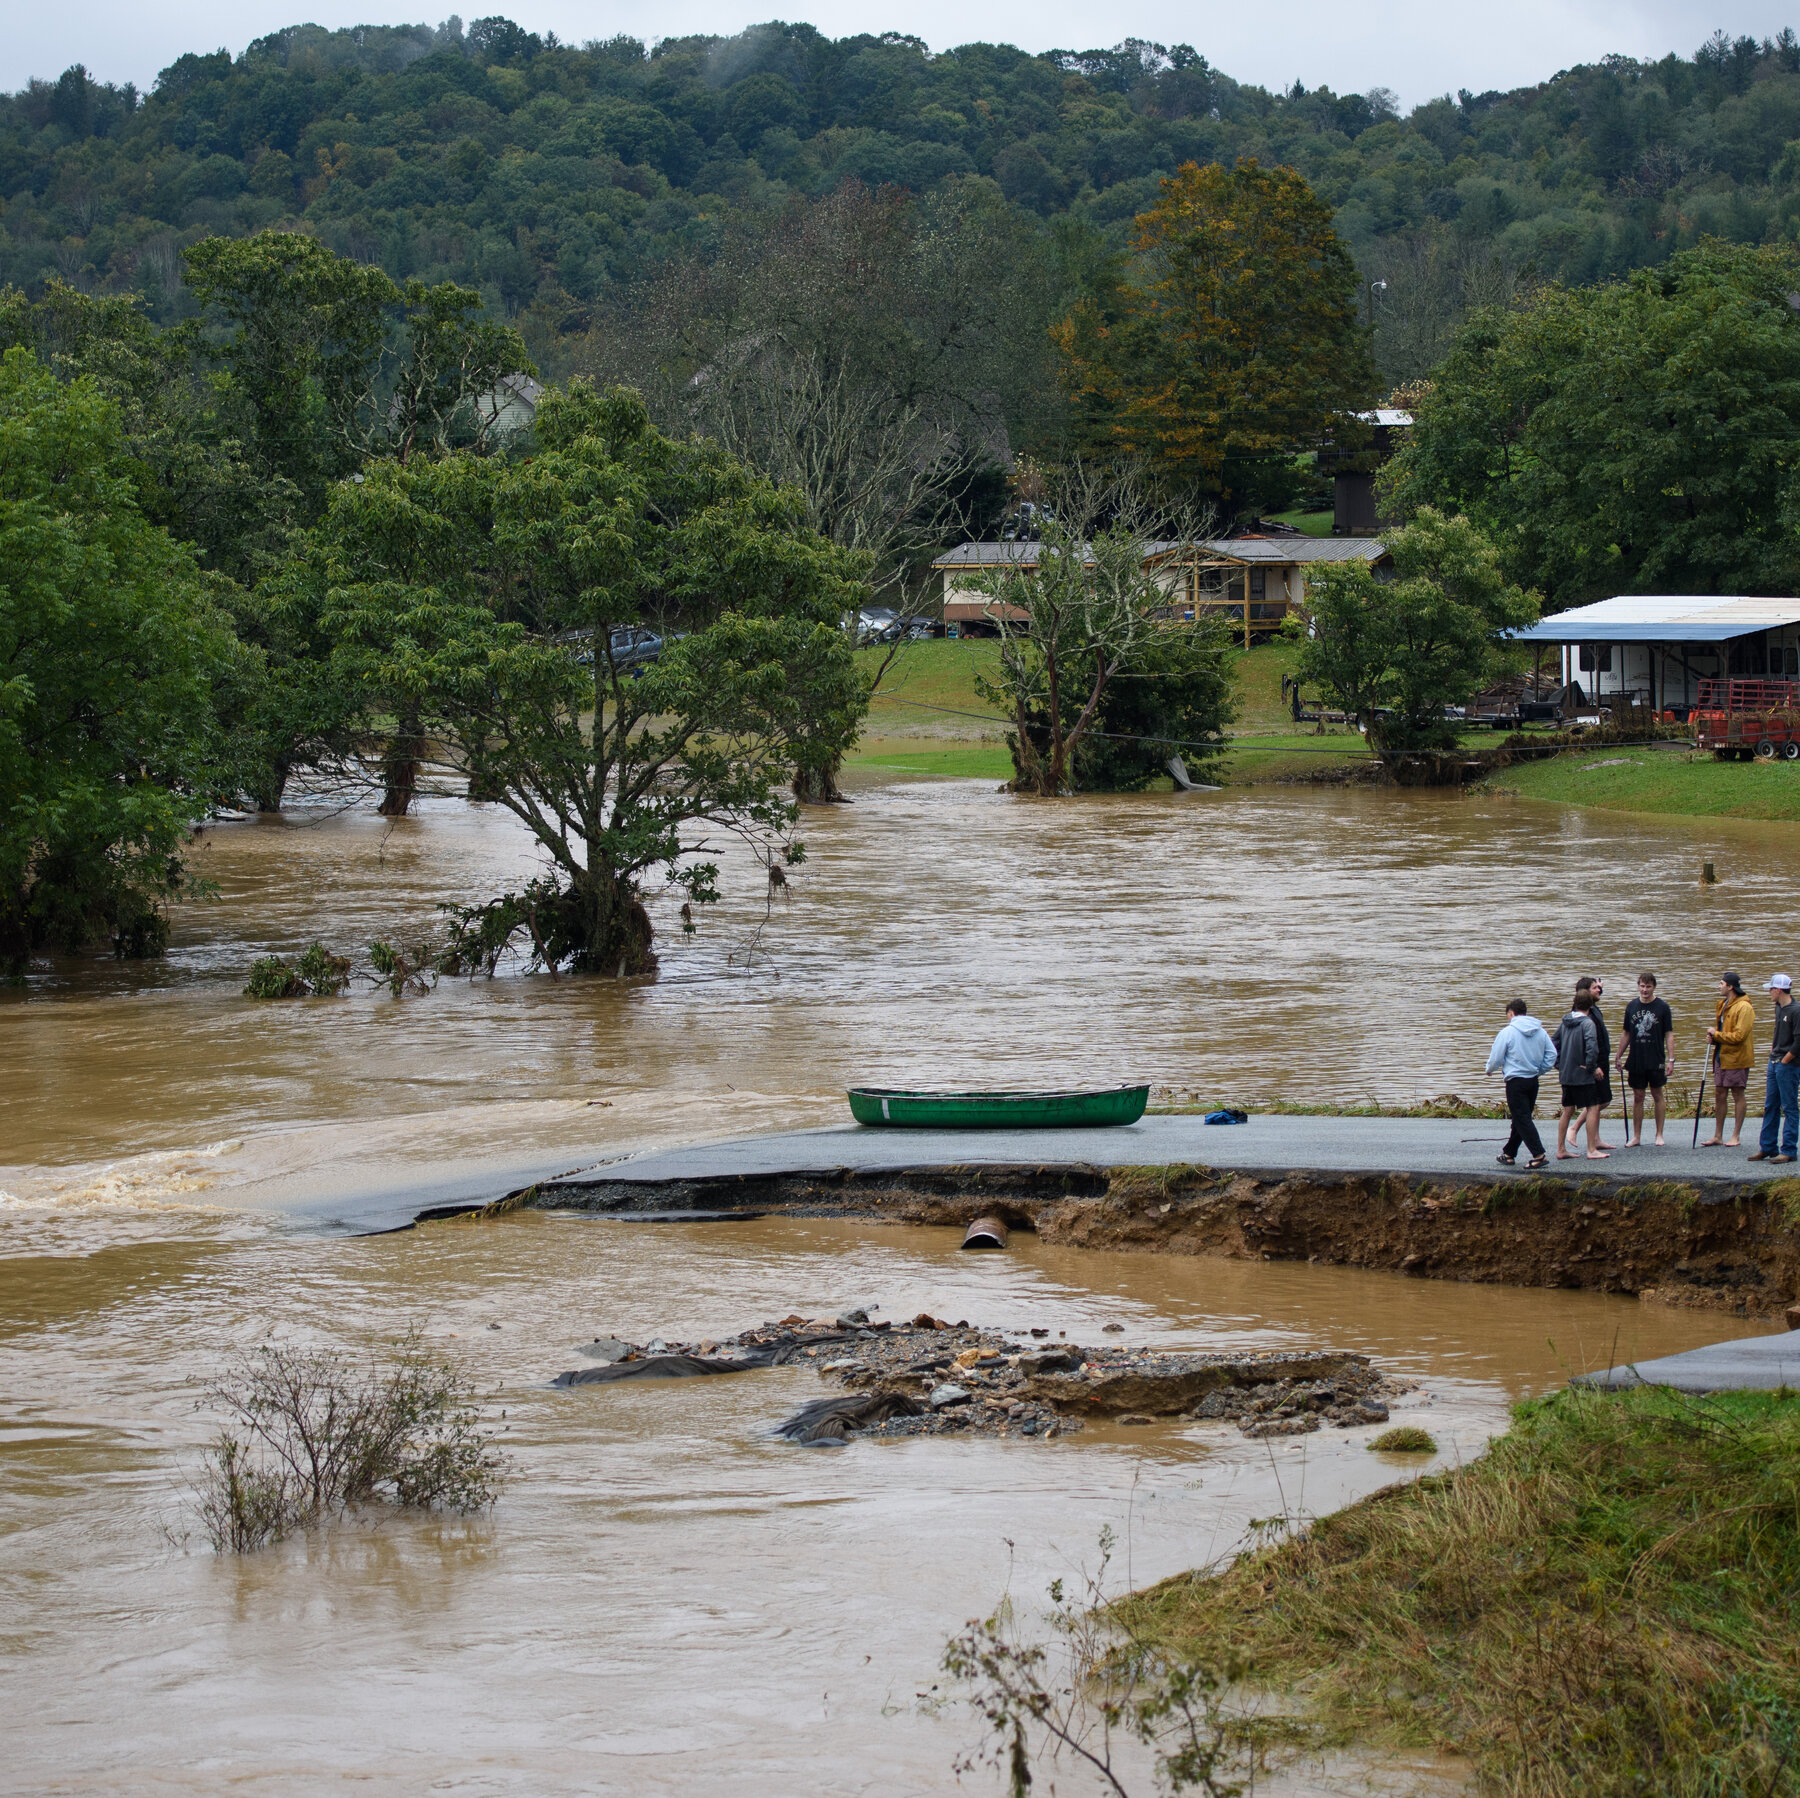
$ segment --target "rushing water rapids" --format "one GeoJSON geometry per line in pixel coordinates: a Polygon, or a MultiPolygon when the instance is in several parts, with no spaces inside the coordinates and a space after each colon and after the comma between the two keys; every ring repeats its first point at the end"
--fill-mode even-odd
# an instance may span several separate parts
{"type": "Polygon", "coordinates": [[[1354,1347],[1423,1382],[1427,1422],[1450,1454],[1476,1452],[1512,1398],[1614,1354],[1662,1354],[1754,1327],[1574,1293],[1446,1286],[1316,1267],[1074,1253],[1019,1236],[1005,1256],[958,1256],[955,1233],[802,1219],[666,1227],[532,1215],[359,1240],[293,1231],[280,1208],[297,1191],[446,1169],[590,1160],[645,1144],[837,1116],[844,1083],[1152,1078],[1229,1097],[1358,1099],[1473,1090],[1499,1005],[1518,986],[1547,1009],[1577,971],[1607,974],[1611,1015],[1640,963],[1662,972],[1689,1063],[1717,968],[1788,966],[1800,834],[1717,822],[1656,822],[1431,796],[1276,793],[1028,804],[973,783],[889,784],[809,820],[809,859],[746,970],[740,958],[761,911],[742,896],[688,945],[663,913],[660,980],[447,982],[432,996],[254,1004],[238,994],[254,954],[422,929],[436,900],[477,897],[528,872],[529,850],[498,813],[440,801],[402,824],[320,814],[218,827],[205,853],[222,898],[182,915],[169,960],[146,968],[67,963],[0,1001],[0,1668],[6,1690],[6,1790],[308,1793],[355,1776],[382,1790],[759,1794],[944,1791],[970,1725],[930,1701],[943,1638],[1008,1586],[1029,1599],[1115,1527],[1138,1582],[1228,1551],[1252,1517],[1333,1506],[1394,1476],[1353,1431],[1256,1444],[1217,1427],[1097,1428],[1062,1443],[924,1440],[810,1452],[772,1441],[768,1427],[821,1388],[799,1368],[643,1390],[546,1388],[593,1334],[726,1334],[758,1319],[861,1302],[1089,1338],[1106,1321],[1148,1344],[1354,1347]],[[290,1340],[372,1345],[412,1320],[501,1394],[520,1477],[491,1519],[335,1528],[240,1563],[169,1543],[192,1523],[183,1478],[208,1430],[188,1382],[267,1330],[290,1340]]]}

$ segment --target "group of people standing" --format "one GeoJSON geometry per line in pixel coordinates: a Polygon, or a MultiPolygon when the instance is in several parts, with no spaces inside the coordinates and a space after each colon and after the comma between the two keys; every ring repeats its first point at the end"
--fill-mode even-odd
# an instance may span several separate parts
{"type": "MultiPolygon", "coordinates": [[[[1487,1072],[1503,1074],[1512,1129],[1498,1161],[1514,1166],[1521,1147],[1528,1152],[1527,1167],[1542,1168],[1549,1161],[1533,1117],[1542,1079],[1554,1069],[1562,1090],[1555,1149],[1557,1159],[1576,1158],[1578,1141],[1585,1128],[1588,1159],[1609,1159],[1611,1146],[1600,1139],[1601,1116],[1614,1100],[1612,1073],[1622,1074],[1632,1094],[1623,1147],[1642,1147],[1647,1096],[1652,1106],[1656,1147],[1665,1147],[1666,1087],[1675,1067],[1674,1022],[1669,1005],[1658,996],[1656,975],[1646,971],[1637,978],[1637,997],[1626,1005],[1616,1054],[1600,1005],[1605,986],[1598,976],[1577,981],[1572,1005],[1554,1032],[1546,1032],[1522,999],[1513,999],[1488,1057],[1487,1072]]],[[[1701,1147],[1738,1147],[1746,1115],[1748,1084],[1754,1057],[1755,1011],[1736,972],[1722,975],[1715,1023],[1706,1033],[1714,1093],[1714,1133],[1701,1147]]],[[[1749,1160],[1792,1164],[1800,1150],[1800,1006],[1794,1003],[1791,977],[1777,973],[1765,984],[1776,1006],[1774,1034],[1768,1060],[1760,1146],[1749,1160]]]]}

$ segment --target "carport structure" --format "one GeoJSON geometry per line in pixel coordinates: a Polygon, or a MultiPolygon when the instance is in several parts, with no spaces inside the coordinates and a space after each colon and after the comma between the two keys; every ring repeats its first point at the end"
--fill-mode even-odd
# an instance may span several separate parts
{"type": "Polygon", "coordinates": [[[1595,703],[1642,706],[1685,714],[1700,698],[1700,681],[1718,678],[1800,680],[1800,597],[1684,595],[1677,596],[1631,595],[1607,599],[1546,617],[1535,626],[1509,634],[1512,642],[1557,648],[1561,687],[1577,682],[1595,703]]]}

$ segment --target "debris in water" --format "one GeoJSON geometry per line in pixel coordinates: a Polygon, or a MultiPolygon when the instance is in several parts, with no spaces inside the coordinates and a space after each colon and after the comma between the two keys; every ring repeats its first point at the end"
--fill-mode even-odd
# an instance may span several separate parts
{"type": "Polygon", "coordinates": [[[1080,1429],[1083,1416],[1101,1416],[1135,1428],[1158,1421],[1231,1423],[1251,1437],[1274,1437],[1387,1422],[1389,1399],[1414,1387],[1378,1372],[1365,1356],[1337,1351],[1186,1352],[1117,1345],[1085,1347],[1065,1342],[1025,1341],[920,1314],[909,1324],[853,1323],[863,1310],[810,1321],[797,1314],[745,1330],[731,1339],[690,1344],[655,1340],[641,1348],[603,1337],[583,1351],[604,1364],[558,1375],[557,1387],[732,1373],[786,1365],[808,1365],[848,1390],[804,1406],[775,1432],[790,1441],[814,1446],[865,1437],[961,1434],[1053,1440],[1080,1429]]]}

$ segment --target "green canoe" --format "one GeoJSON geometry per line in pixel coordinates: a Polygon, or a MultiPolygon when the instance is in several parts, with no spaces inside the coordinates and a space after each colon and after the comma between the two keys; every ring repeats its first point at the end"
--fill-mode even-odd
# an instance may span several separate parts
{"type": "Polygon", "coordinates": [[[1050,1092],[1001,1090],[983,1091],[916,1091],[889,1089],[851,1089],[847,1095],[856,1121],[871,1125],[974,1129],[1114,1126],[1134,1124],[1143,1116],[1149,1095],[1147,1084],[1099,1091],[1050,1092]]]}

